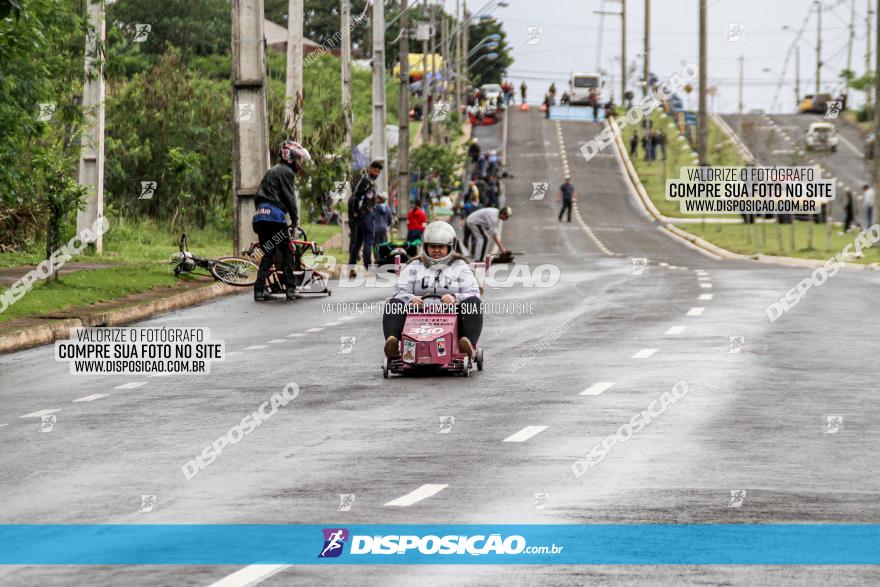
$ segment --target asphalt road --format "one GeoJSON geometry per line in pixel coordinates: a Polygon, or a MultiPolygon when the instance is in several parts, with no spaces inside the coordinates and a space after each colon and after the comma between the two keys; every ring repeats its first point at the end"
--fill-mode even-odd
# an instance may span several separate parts
{"type": "MultiPolygon", "coordinates": [[[[546,121],[537,111],[510,113],[507,198],[515,213],[503,230],[507,247],[525,252],[519,263],[558,265],[561,281],[551,288],[512,287],[486,291],[485,301],[531,304],[532,314],[486,316],[483,338],[487,369],[468,378],[383,378],[379,314],[326,312],[322,304],[378,302],[388,290],[337,287],[332,297],[255,305],[247,295],[231,297],[156,318],[142,325],[209,327],[233,354],[206,375],[181,377],[71,376],[48,347],[0,356],[0,523],[309,523],[335,525],[362,523],[879,523],[880,519],[876,385],[876,272],[841,272],[772,324],[763,309],[809,274],[809,270],[712,259],[668,237],[640,211],[611,150],[585,163],[577,147],[601,128],[595,123],[546,121]],[[188,482],[179,467],[289,381],[299,384],[301,395],[188,482]],[[572,475],[571,464],[679,381],[687,382],[689,394],[578,480],[572,475]],[[558,223],[555,191],[567,172],[578,190],[578,221],[558,223]],[[517,369],[517,360],[566,319],[572,324],[558,339],[517,369]],[[430,483],[444,488],[403,508],[385,505],[430,483]],[[54,430],[40,433],[40,410],[57,410],[54,430]],[[836,433],[825,433],[828,415],[844,416],[844,427],[836,433]],[[549,182],[551,190],[543,199],[533,199],[533,182],[549,182]],[[340,493],[357,495],[350,511],[339,513],[340,493]],[[731,490],[747,490],[741,507],[729,507],[731,490]],[[157,496],[153,512],[139,512],[144,494],[157,496]],[[633,256],[650,260],[643,274],[632,274],[633,256]],[[438,433],[440,417],[456,418],[449,433],[438,433]],[[546,509],[535,510],[535,493],[550,494],[546,509]],[[357,337],[350,353],[343,355],[340,337],[357,337]],[[741,352],[731,352],[730,337],[743,337],[741,352]]],[[[0,583],[19,585],[169,585],[254,584],[233,573],[250,572],[261,585],[459,585],[620,584],[877,584],[880,572],[870,567],[639,566],[527,567],[285,567],[271,575],[260,568],[159,566],[51,567],[0,567],[0,583]]]]}
{"type": "MultiPolygon", "coordinates": [[[[837,196],[831,207],[833,220],[840,222],[844,220],[845,190],[851,190],[858,206],[861,201],[862,185],[870,182],[870,161],[864,158],[863,139],[858,129],[840,119],[825,120],[823,116],[815,114],[724,114],[723,118],[747,145],[762,165],[820,165],[823,177],[834,177],[837,181],[837,196]],[[839,142],[836,152],[822,151],[804,151],[804,136],[810,124],[815,122],[832,122],[836,126],[839,142]]],[[[857,221],[864,223],[861,208],[857,208],[857,221]]]]}

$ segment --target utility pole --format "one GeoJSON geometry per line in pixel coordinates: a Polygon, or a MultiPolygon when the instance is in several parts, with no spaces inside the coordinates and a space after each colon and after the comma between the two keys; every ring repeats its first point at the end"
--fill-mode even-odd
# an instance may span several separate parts
{"type": "Polygon", "coordinates": [[[627,77],[626,44],[626,0],[621,0],[621,94],[620,103],[624,104],[624,94],[626,93],[627,77]]]}
{"type": "Polygon", "coordinates": [[[402,232],[405,227],[409,205],[409,182],[410,178],[409,163],[409,29],[408,0],[401,0],[400,35],[399,45],[400,65],[399,75],[400,83],[399,108],[399,141],[398,164],[399,168],[398,203],[398,210],[399,226],[402,232]]]}
{"type": "MultiPolygon", "coordinates": [[[[84,66],[83,109],[86,124],[81,142],[81,149],[78,172],[78,182],[88,188],[84,209],[77,212],[77,229],[78,233],[92,226],[97,219],[103,217],[104,151],[105,110],[104,105],[105,92],[103,59],[101,55],[105,38],[105,2],[88,2],[87,11],[90,26],[86,36],[84,66]]],[[[97,238],[94,244],[97,255],[103,255],[103,243],[102,232],[95,232],[97,238]]]]}
{"type": "Polygon", "coordinates": [[[448,27],[448,21],[444,13],[441,12],[440,16],[441,26],[441,58],[443,63],[442,74],[442,94],[444,102],[448,102],[449,96],[449,52],[447,47],[449,34],[448,27]]]}
{"type": "Polygon", "coordinates": [[[463,37],[462,30],[462,15],[461,11],[460,0],[456,0],[456,22],[458,25],[455,32],[456,38],[456,69],[454,73],[456,77],[455,84],[455,105],[456,111],[459,111],[463,100],[462,87],[461,65],[462,55],[462,41],[463,37]]]}
{"type": "MultiPolygon", "coordinates": [[[[430,119],[428,109],[429,103],[428,98],[429,94],[428,73],[428,50],[430,42],[433,38],[427,33],[422,39],[423,43],[422,50],[422,76],[421,80],[422,116],[422,144],[428,145],[430,138],[430,119]]],[[[421,23],[424,29],[426,22],[424,19],[421,23]]],[[[426,25],[430,30],[430,24],[426,25]]]]}
{"type": "Polygon", "coordinates": [[[433,47],[434,43],[435,23],[435,5],[429,4],[430,18],[430,28],[431,34],[429,46],[431,51],[430,56],[430,74],[427,98],[428,96],[426,111],[427,117],[425,120],[427,124],[428,136],[428,143],[430,143],[433,137],[433,131],[431,119],[431,115],[434,108],[434,102],[435,100],[434,91],[436,83],[436,64],[435,57],[436,53],[433,47]]]}
{"type": "Polygon", "coordinates": [[[353,124],[352,113],[352,85],[351,62],[351,27],[350,0],[341,0],[341,94],[341,103],[343,114],[345,130],[344,141],[344,150],[346,181],[351,177],[352,157],[352,128],[353,124]]]}
{"type": "Polygon", "coordinates": [[[744,107],[743,100],[743,86],[744,64],[744,56],[741,55],[738,59],[739,63],[739,84],[738,91],[739,89],[738,98],[739,96],[738,105],[738,112],[740,115],[743,114],[744,107]]]}
{"type": "MultiPolygon", "coordinates": [[[[650,0],[645,0],[644,5],[644,57],[643,61],[644,69],[644,96],[647,96],[650,92],[650,84],[649,80],[650,72],[649,64],[650,58],[650,0]]],[[[645,116],[646,126],[648,122],[648,118],[645,116]]]]}
{"type": "MultiPolygon", "coordinates": [[[[872,11],[871,0],[866,0],[866,48],[865,73],[872,71],[872,43],[871,39],[872,23],[872,11]]],[[[871,89],[869,85],[866,92],[866,106],[871,106],[872,101],[871,89]]]]}
{"type": "Polygon", "coordinates": [[[468,66],[469,40],[470,19],[470,15],[467,9],[467,5],[466,0],[463,0],[463,21],[462,25],[463,29],[462,33],[463,37],[463,42],[461,68],[462,84],[466,83],[468,80],[468,66]]]}
{"type": "MultiPolygon", "coordinates": [[[[849,35],[847,51],[847,63],[846,67],[847,71],[852,72],[852,53],[855,35],[855,0],[851,0],[851,16],[849,28],[849,35]]],[[[847,80],[847,89],[849,84],[847,80]]]]}
{"type": "Polygon", "coordinates": [[[233,182],[235,195],[233,253],[237,254],[255,238],[251,225],[254,208],[254,197],[264,174],[269,166],[269,154],[265,73],[264,18],[264,0],[232,0],[232,78],[233,100],[232,126],[233,130],[233,182]]]}
{"type": "Polygon", "coordinates": [[[386,167],[376,180],[377,193],[388,194],[388,171],[385,132],[385,39],[384,2],[380,0],[372,3],[373,77],[373,106],[372,129],[372,145],[371,158],[382,162],[386,167]]]}
{"type": "Polygon", "coordinates": [[[795,83],[796,105],[797,107],[800,103],[800,63],[800,55],[799,46],[795,46],[795,55],[796,59],[795,70],[796,76],[795,83]]]}
{"type": "Polygon", "coordinates": [[[698,151],[699,165],[703,166],[707,165],[706,154],[707,156],[707,126],[708,122],[706,114],[706,107],[707,73],[706,69],[707,59],[707,51],[706,0],[699,0],[699,86],[698,109],[698,151]]]}
{"type": "MultiPolygon", "coordinates": [[[[880,192],[877,188],[877,181],[880,176],[880,156],[875,155],[872,169],[871,180],[871,186],[874,191],[874,203],[873,208],[875,217],[871,220],[876,223],[877,215],[880,215],[880,207],[877,206],[880,204],[880,192]]],[[[878,29],[875,36],[877,45],[875,53],[877,61],[874,72],[880,72],[880,17],[877,21],[878,29]]],[[[874,117],[875,137],[880,136],[880,109],[875,107],[874,112],[874,117]]],[[[875,75],[875,96],[880,97],[880,75],[875,75]]],[[[880,15],[880,0],[877,0],[876,6],[878,15],[880,15]]]]}
{"type": "Polygon", "coordinates": [[[817,97],[820,92],[821,78],[821,30],[822,8],[821,4],[818,0],[814,3],[817,9],[817,31],[816,54],[816,81],[815,94],[817,97]]]}
{"type": "Polygon", "coordinates": [[[303,52],[304,0],[289,0],[286,81],[286,111],[285,126],[288,136],[292,135],[293,141],[302,142],[303,75],[303,52]]]}

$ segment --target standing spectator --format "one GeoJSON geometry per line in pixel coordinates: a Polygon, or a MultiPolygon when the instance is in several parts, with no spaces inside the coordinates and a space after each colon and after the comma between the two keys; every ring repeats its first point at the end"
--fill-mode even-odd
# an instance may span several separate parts
{"type": "Polygon", "coordinates": [[[407,226],[408,230],[406,240],[409,241],[414,241],[420,239],[427,224],[427,215],[421,207],[420,202],[414,201],[411,209],[408,214],[408,222],[407,226]]]}
{"type": "Polygon", "coordinates": [[[351,228],[349,265],[356,265],[362,249],[365,268],[369,269],[372,259],[372,251],[375,223],[375,181],[383,169],[382,161],[373,161],[366,172],[357,183],[348,202],[349,223],[351,228]]]}
{"type": "Polygon", "coordinates": [[[523,80],[520,85],[520,89],[522,104],[526,104],[527,89],[527,85],[525,81],[523,80]]]}
{"type": "Polygon", "coordinates": [[[630,141],[630,157],[637,157],[637,151],[639,140],[639,136],[637,131],[633,131],[630,141]]]}
{"type": "Polygon", "coordinates": [[[388,232],[393,223],[393,218],[391,209],[385,200],[384,194],[378,194],[376,200],[374,238],[374,242],[378,245],[388,241],[388,232]]]}
{"type": "Polygon", "coordinates": [[[869,228],[872,224],[874,199],[874,189],[867,184],[863,185],[863,200],[866,222],[865,229],[869,228]]]}
{"type": "Polygon", "coordinates": [[[468,148],[468,155],[475,170],[481,151],[477,138],[473,138],[469,147],[468,148]]]}
{"type": "Polygon", "coordinates": [[[469,183],[466,197],[470,200],[479,203],[480,201],[480,191],[477,185],[476,180],[476,176],[472,176],[471,180],[469,183]]]}
{"type": "Polygon", "coordinates": [[[495,176],[499,175],[499,168],[500,162],[496,150],[490,150],[488,156],[486,168],[485,173],[488,176],[495,176]]]}
{"type": "Polygon", "coordinates": [[[647,129],[642,137],[642,146],[644,153],[644,160],[647,161],[650,159],[650,131],[647,129]]]}
{"type": "Polygon", "coordinates": [[[549,94],[545,94],[543,104],[545,108],[545,118],[549,119],[550,113],[550,96],[549,94]]]}
{"type": "Polygon", "coordinates": [[[662,159],[665,160],[667,159],[666,148],[667,138],[665,132],[661,131],[656,131],[657,142],[662,152],[662,159]]]}
{"type": "Polygon", "coordinates": [[[842,234],[849,231],[855,220],[855,204],[853,194],[851,190],[846,190],[845,217],[842,228],[843,230],[842,234]]]}
{"type": "Polygon", "coordinates": [[[488,207],[492,207],[499,208],[499,187],[497,181],[497,177],[491,174],[485,186],[486,203],[488,207]]]}
{"type": "Polygon", "coordinates": [[[556,94],[557,90],[555,83],[556,82],[552,82],[550,87],[549,90],[549,95],[551,103],[555,105],[556,94]]]}
{"type": "Polygon", "coordinates": [[[485,176],[486,172],[486,168],[488,160],[487,154],[483,154],[478,158],[477,165],[477,176],[481,177],[485,176]]]}
{"type": "Polygon", "coordinates": [[[592,109],[594,120],[594,122],[599,122],[598,119],[598,114],[601,106],[600,101],[596,96],[594,100],[593,99],[592,109]]]}
{"type": "Polygon", "coordinates": [[[651,158],[652,161],[657,159],[657,149],[659,145],[660,141],[659,137],[660,131],[652,130],[650,134],[651,158]]]}
{"type": "Polygon", "coordinates": [[[605,117],[607,120],[614,116],[614,108],[613,95],[606,103],[604,106],[605,110],[605,117]]]}
{"type": "Polygon", "coordinates": [[[560,187],[560,191],[559,191],[562,207],[559,214],[558,219],[561,223],[564,214],[567,212],[567,222],[571,222],[572,206],[576,191],[572,184],[570,183],[571,179],[570,177],[566,177],[564,182],[560,187]]]}

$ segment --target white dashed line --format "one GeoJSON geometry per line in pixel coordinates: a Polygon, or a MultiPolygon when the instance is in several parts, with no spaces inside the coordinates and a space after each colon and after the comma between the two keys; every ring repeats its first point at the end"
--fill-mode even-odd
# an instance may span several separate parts
{"type": "Polygon", "coordinates": [[[247,347],[244,349],[245,351],[252,350],[261,350],[267,348],[267,345],[254,345],[247,347]]]}
{"type": "Polygon", "coordinates": [[[699,284],[701,288],[709,289],[713,288],[713,284],[704,282],[699,284]]]}
{"type": "Polygon", "coordinates": [[[287,338],[300,337],[304,336],[304,333],[294,333],[287,335],[287,338]]]}
{"type": "Polygon", "coordinates": [[[85,396],[81,398],[73,400],[75,402],[88,402],[103,398],[108,396],[110,394],[93,394],[91,395],[85,396]]]}
{"type": "Polygon", "coordinates": [[[325,327],[335,326],[340,324],[340,322],[329,322],[324,324],[325,327]]]}
{"type": "Polygon", "coordinates": [[[403,507],[407,507],[432,496],[447,488],[449,484],[425,484],[408,494],[384,504],[386,506],[403,507]]]}
{"type": "Polygon", "coordinates": [[[114,389],[124,390],[133,389],[146,385],[147,382],[130,382],[115,387],[114,389]]]}
{"type": "Polygon", "coordinates": [[[689,316],[699,316],[703,314],[705,308],[703,307],[693,307],[688,311],[686,315],[689,316]]]}
{"type": "Polygon", "coordinates": [[[680,334],[684,331],[686,327],[684,326],[674,326],[670,328],[664,333],[667,335],[676,335],[680,334]]]}
{"type": "Polygon", "coordinates": [[[39,411],[20,416],[20,418],[36,418],[51,414],[60,411],[60,409],[47,409],[39,411]]]}
{"type": "Polygon", "coordinates": [[[699,276],[704,276],[708,275],[708,272],[704,270],[695,270],[695,274],[699,276]]]}
{"type": "Polygon", "coordinates": [[[289,566],[287,565],[255,564],[243,568],[211,584],[209,587],[248,587],[256,584],[289,566]]]}
{"type": "Polygon", "coordinates": [[[657,349],[646,348],[648,349],[643,349],[639,351],[630,358],[634,359],[645,359],[650,357],[656,353],[659,350],[657,349]]]}
{"type": "Polygon", "coordinates": [[[322,327],[315,327],[317,328],[312,328],[308,329],[305,331],[306,333],[317,332],[324,330],[324,328],[322,327]]]}
{"type": "Polygon", "coordinates": [[[592,385],[578,395],[590,396],[594,396],[599,395],[605,391],[606,391],[616,384],[613,382],[599,382],[592,385]]]}
{"type": "Polygon", "coordinates": [[[664,267],[669,267],[669,264],[665,262],[661,262],[660,264],[659,262],[659,266],[664,267]]]}
{"type": "Polygon", "coordinates": [[[708,276],[704,275],[700,275],[699,277],[698,275],[698,281],[699,281],[703,282],[708,281],[712,279],[708,276]]]}
{"type": "Polygon", "coordinates": [[[337,319],[339,320],[350,320],[355,319],[355,316],[343,316],[339,318],[337,319]]]}
{"type": "Polygon", "coordinates": [[[503,440],[503,442],[514,442],[519,443],[524,442],[535,436],[548,428],[548,426],[528,426],[503,440]]]}
{"type": "Polygon", "coordinates": [[[270,345],[271,344],[277,344],[287,342],[286,340],[282,339],[275,339],[268,341],[270,345]]]}
{"type": "Polygon", "coordinates": [[[700,294],[698,298],[699,301],[709,301],[713,299],[714,295],[712,294],[700,294]]]}

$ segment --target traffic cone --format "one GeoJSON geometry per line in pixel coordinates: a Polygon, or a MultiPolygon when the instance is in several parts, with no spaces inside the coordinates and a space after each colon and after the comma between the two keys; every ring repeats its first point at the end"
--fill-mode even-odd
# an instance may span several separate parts
{"type": "Polygon", "coordinates": [[[520,111],[522,112],[529,111],[529,105],[526,103],[524,103],[520,105],[519,110],[520,111]]]}
{"type": "Polygon", "coordinates": [[[540,107],[540,111],[542,112],[546,112],[547,111],[547,107],[546,104],[542,104],[540,107]]]}

